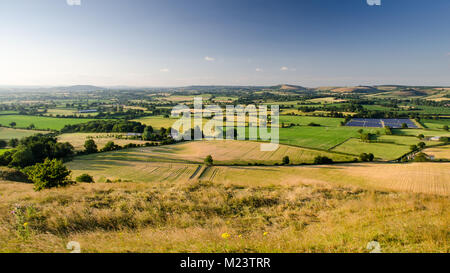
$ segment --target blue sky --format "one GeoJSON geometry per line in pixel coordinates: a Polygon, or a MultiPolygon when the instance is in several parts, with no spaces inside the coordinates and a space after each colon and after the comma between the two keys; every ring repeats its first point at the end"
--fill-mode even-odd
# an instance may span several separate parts
{"type": "Polygon", "coordinates": [[[81,0],[81,6],[70,6],[63,0],[0,0],[0,85],[57,85],[90,84],[106,86],[126,85],[135,86],[232,85],[266,85],[286,83],[310,86],[385,84],[437,85],[450,85],[450,0],[381,0],[381,6],[369,6],[365,0],[98,0],[81,0]]]}

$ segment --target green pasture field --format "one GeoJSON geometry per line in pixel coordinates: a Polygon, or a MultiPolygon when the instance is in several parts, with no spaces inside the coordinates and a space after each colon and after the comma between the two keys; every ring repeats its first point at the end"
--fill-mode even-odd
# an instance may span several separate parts
{"type": "MultiPolygon", "coordinates": [[[[284,128],[280,129],[280,143],[285,144],[303,147],[327,150],[343,142],[352,137],[358,137],[359,135],[356,128],[349,129],[345,127],[321,127],[297,126],[290,128],[284,128]]],[[[371,132],[376,132],[372,128],[371,132]]]]}
{"type": "Polygon", "coordinates": [[[424,142],[427,146],[435,145],[436,143],[437,142],[431,141],[421,140],[414,136],[405,136],[387,135],[383,135],[378,137],[377,138],[377,142],[393,143],[393,144],[410,146],[412,145],[416,145],[420,142],[424,142]]]}
{"type": "Polygon", "coordinates": [[[0,115],[4,115],[17,114],[20,112],[16,111],[0,111],[0,115]]]}
{"type": "Polygon", "coordinates": [[[310,123],[314,123],[319,124],[322,126],[337,127],[341,124],[339,123],[345,120],[341,118],[316,117],[310,116],[296,116],[282,115],[284,116],[280,116],[280,124],[283,122],[287,125],[291,123],[303,125],[307,125],[310,123]]]}
{"type": "Polygon", "coordinates": [[[401,145],[386,143],[369,143],[363,142],[359,139],[353,138],[348,140],[342,144],[332,149],[332,151],[358,155],[362,153],[372,153],[376,158],[380,158],[384,160],[393,160],[398,158],[402,156],[410,151],[410,147],[406,145],[401,145]]]}
{"type": "Polygon", "coordinates": [[[27,130],[21,129],[17,129],[2,127],[0,127],[0,139],[8,140],[11,139],[15,138],[20,139],[24,137],[27,137],[35,134],[42,133],[48,133],[45,131],[27,130]]]}
{"type": "Polygon", "coordinates": [[[134,121],[140,122],[143,124],[152,126],[154,128],[162,128],[162,127],[166,128],[170,128],[173,124],[173,123],[179,119],[180,118],[166,118],[162,116],[146,116],[148,117],[143,117],[133,120],[134,121]]]}
{"type": "Polygon", "coordinates": [[[0,155],[1,155],[8,151],[11,151],[13,149],[0,149],[0,155]]]}
{"type": "Polygon", "coordinates": [[[431,129],[443,129],[443,126],[446,125],[450,127],[450,119],[443,119],[435,120],[429,119],[425,119],[420,121],[427,127],[431,129]]]}
{"type": "Polygon", "coordinates": [[[50,116],[50,115],[54,116],[59,115],[63,116],[67,115],[71,116],[73,115],[85,117],[88,116],[95,116],[98,114],[97,112],[93,113],[78,113],[78,110],[76,109],[64,108],[54,108],[52,109],[47,109],[47,113],[43,114],[46,116],[50,116]]]}
{"type": "Polygon", "coordinates": [[[395,135],[414,136],[419,136],[417,135],[422,134],[426,137],[441,136],[446,136],[450,137],[450,132],[448,132],[441,130],[421,129],[392,129],[393,134],[395,135]]]}
{"type": "Polygon", "coordinates": [[[412,105],[410,106],[414,106],[418,109],[421,109],[419,110],[412,111],[408,110],[409,111],[405,110],[398,111],[401,113],[412,113],[410,112],[417,113],[427,114],[440,115],[450,115],[450,107],[438,107],[422,105],[412,105]]]}
{"type": "Polygon", "coordinates": [[[239,98],[237,97],[233,97],[229,96],[231,97],[225,96],[221,96],[213,98],[214,101],[219,102],[232,102],[237,100],[239,98]]]}
{"type": "Polygon", "coordinates": [[[43,117],[39,116],[17,115],[0,115],[0,123],[4,126],[8,126],[12,122],[16,122],[16,128],[27,128],[29,125],[34,124],[36,129],[46,130],[50,129],[51,130],[58,130],[62,129],[65,125],[72,124],[76,124],[88,122],[94,119],[63,118],[43,117]]]}
{"type": "Polygon", "coordinates": [[[146,117],[143,117],[133,120],[141,123],[147,125],[149,125],[156,129],[163,128],[169,128],[180,118],[166,118],[162,116],[150,116],[146,117]]]}
{"type": "Polygon", "coordinates": [[[379,105],[363,105],[363,106],[365,109],[375,111],[373,110],[380,111],[389,111],[393,108],[389,107],[387,107],[379,105]]]}

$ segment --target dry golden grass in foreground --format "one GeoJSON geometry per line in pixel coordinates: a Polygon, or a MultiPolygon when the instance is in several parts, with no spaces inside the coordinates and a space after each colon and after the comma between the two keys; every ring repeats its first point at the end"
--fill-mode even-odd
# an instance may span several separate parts
{"type": "Polygon", "coordinates": [[[65,188],[34,192],[30,184],[7,182],[0,182],[0,252],[69,252],[64,248],[69,241],[79,241],[82,252],[367,252],[366,244],[375,239],[380,243],[383,252],[449,252],[449,198],[445,196],[379,191],[362,189],[355,186],[346,186],[315,184],[249,186],[194,181],[186,183],[110,183],[80,184],[65,188]]]}

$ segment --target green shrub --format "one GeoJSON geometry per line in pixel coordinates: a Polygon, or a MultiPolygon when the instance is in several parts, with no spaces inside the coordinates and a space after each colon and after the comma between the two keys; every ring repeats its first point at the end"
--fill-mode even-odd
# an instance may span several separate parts
{"type": "Polygon", "coordinates": [[[110,141],[105,144],[104,148],[101,149],[102,152],[113,151],[121,149],[121,146],[117,145],[112,141],[110,141]]]}
{"type": "Polygon", "coordinates": [[[93,139],[89,139],[87,140],[86,140],[84,145],[85,151],[86,153],[91,154],[89,153],[94,153],[98,152],[98,149],[96,144],[94,140],[93,139]]]}
{"type": "Polygon", "coordinates": [[[313,122],[310,123],[306,126],[319,127],[322,125],[313,122]]]}
{"type": "Polygon", "coordinates": [[[364,162],[370,162],[374,160],[374,155],[372,153],[366,154],[368,153],[364,153],[360,154],[360,160],[364,162]]]}
{"type": "Polygon", "coordinates": [[[328,164],[333,163],[333,160],[325,156],[316,156],[314,160],[314,164],[328,164]]]}
{"type": "Polygon", "coordinates": [[[67,169],[67,167],[63,165],[62,161],[55,159],[51,160],[47,158],[43,163],[38,163],[33,166],[27,167],[25,171],[29,179],[34,183],[34,187],[35,191],[39,191],[43,189],[47,189],[55,187],[62,187],[71,184],[69,178],[71,171],[67,169]]]}
{"type": "Polygon", "coordinates": [[[207,166],[212,166],[213,164],[213,159],[211,155],[208,155],[205,159],[204,161],[207,166]]]}
{"type": "Polygon", "coordinates": [[[76,182],[93,183],[94,183],[94,181],[93,177],[88,174],[83,174],[81,175],[76,178],[76,182]]]}

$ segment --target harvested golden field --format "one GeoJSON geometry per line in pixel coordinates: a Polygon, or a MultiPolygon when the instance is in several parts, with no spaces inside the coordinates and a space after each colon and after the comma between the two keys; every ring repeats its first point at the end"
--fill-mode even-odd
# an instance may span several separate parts
{"type": "Polygon", "coordinates": [[[158,181],[154,183],[139,183],[133,182],[82,184],[56,189],[34,192],[30,184],[2,181],[0,185],[0,252],[69,252],[65,245],[70,241],[79,241],[82,252],[251,252],[367,252],[366,243],[375,240],[379,242],[383,252],[441,252],[446,253],[450,252],[448,228],[450,198],[441,196],[375,191],[352,186],[312,184],[282,185],[239,185],[192,181],[185,183],[165,183],[158,181]]]}
{"type": "Polygon", "coordinates": [[[325,97],[323,98],[319,98],[307,100],[310,102],[317,103],[324,103],[322,104],[329,103],[333,103],[346,102],[346,100],[342,99],[338,99],[334,97],[325,97]]]}
{"type": "MultiPolygon", "coordinates": [[[[189,156],[183,159],[178,155],[176,150],[167,151],[165,146],[157,149],[141,148],[82,156],[67,164],[76,176],[85,173],[93,175],[96,181],[117,180],[127,180],[141,182],[181,182],[201,180],[216,183],[244,185],[291,185],[306,184],[353,185],[370,189],[390,190],[445,195],[450,195],[450,167],[450,163],[375,164],[377,163],[341,164],[322,166],[220,166],[205,167],[201,164],[189,164],[189,156]]],[[[175,149],[178,145],[173,146],[166,146],[175,149]]],[[[196,159],[193,154],[191,159],[196,159]]]]}
{"type": "Polygon", "coordinates": [[[399,191],[445,195],[450,195],[450,182],[447,177],[450,177],[450,163],[414,163],[412,164],[350,164],[323,166],[271,167],[213,167],[205,170],[199,180],[210,181],[227,184],[235,183],[247,185],[261,184],[266,185],[287,185],[310,184],[345,185],[351,185],[374,189],[399,191]]]}
{"type": "Polygon", "coordinates": [[[165,162],[177,162],[198,163],[202,164],[207,155],[212,155],[215,163],[228,165],[239,164],[257,163],[270,164],[281,163],[284,156],[289,156],[291,163],[297,164],[302,163],[312,163],[315,157],[319,155],[331,157],[334,161],[351,161],[354,157],[322,151],[312,150],[303,148],[284,145],[279,145],[278,149],[272,152],[260,151],[261,143],[248,141],[220,140],[212,141],[194,141],[181,143],[172,145],[153,147],[147,147],[117,151],[113,153],[107,153],[87,156],[92,159],[100,158],[104,160],[120,158],[126,160],[152,161],[165,162]]]}
{"type": "Polygon", "coordinates": [[[84,145],[85,141],[89,139],[93,139],[97,145],[99,149],[103,148],[107,142],[112,141],[116,144],[122,146],[130,143],[139,144],[144,144],[148,141],[126,139],[124,135],[119,133],[68,133],[66,134],[62,134],[57,137],[59,142],[69,142],[74,146],[75,150],[79,151],[84,150],[84,145]],[[123,139],[117,139],[118,135],[124,137],[123,139]]]}
{"type": "Polygon", "coordinates": [[[425,153],[430,156],[434,156],[435,159],[445,159],[450,160],[450,147],[448,144],[447,146],[443,146],[425,149],[424,152],[425,153]]]}
{"type": "Polygon", "coordinates": [[[341,170],[342,175],[355,178],[359,177],[363,177],[360,185],[367,185],[372,187],[388,189],[400,191],[446,195],[450,195],[450,167],[450,163],[411,163],[409,164],[364,164],[352,166],[341,170]]]}
{"type": "Polygon", "coordinates": [[[337,154],[284,145],[279,145],[278,149],[272,152],[268,151],[261,151],[261,143],[248,141],[218,140],[216,141],[197,141],[185,143],[177,145],[146,149],[149,151],[157,151],[161,153],[174,153],[177,158],[195,162],[202,162],[207,155],[211,155],[218,164],[236,164],[259,163],[271,164],[281,163],[283,156],[289,156],[291,163],[297,164],[302,163],[312,163],[317,155],[327,156],[336,161],[351,161],[353,157],[337,154]]]}

